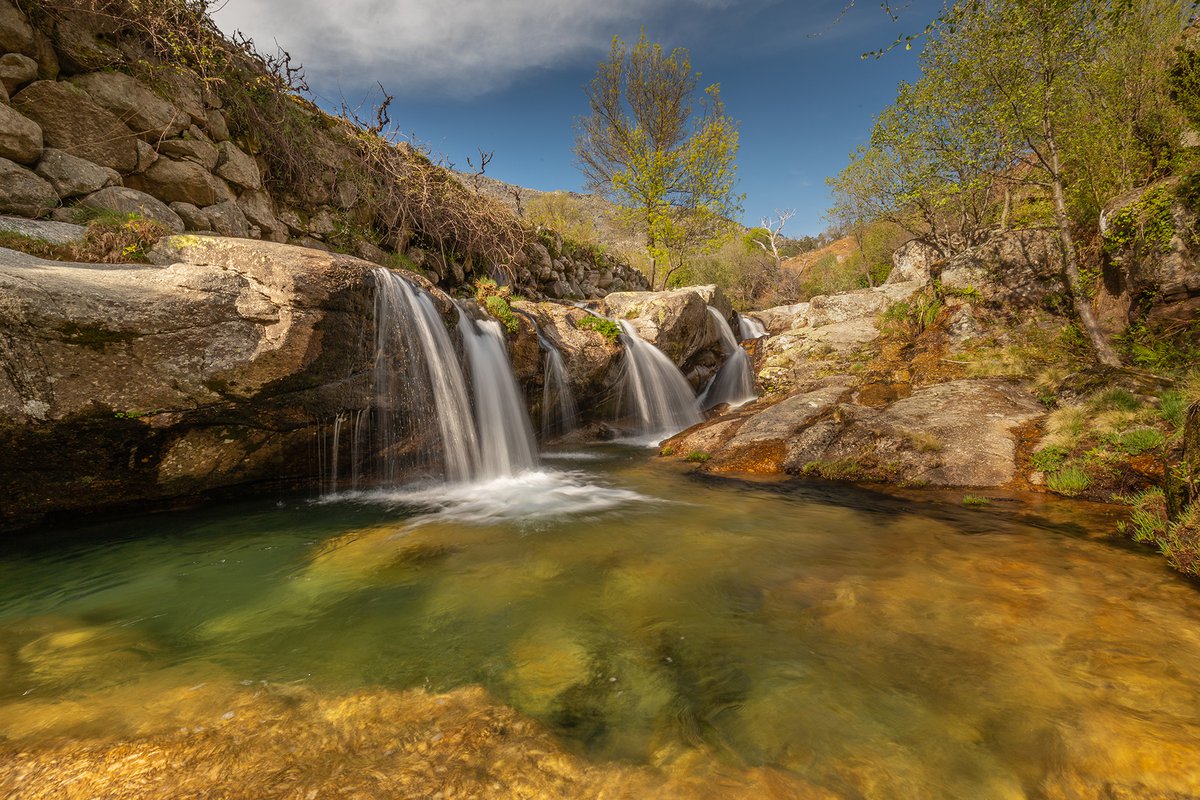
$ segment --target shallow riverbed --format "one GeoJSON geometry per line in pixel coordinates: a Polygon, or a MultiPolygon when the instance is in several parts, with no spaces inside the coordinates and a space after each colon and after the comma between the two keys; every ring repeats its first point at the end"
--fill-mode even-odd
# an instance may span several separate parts
{"type": "Polygon", "coordinates": [[[544,459],[544,471],[486,485],[225,506],[9,539],[0,550],[0,795],[7,797],[162,797],[212,792],[221,797],[555,797],[1072,798],[1200,795],[1200,589],[1169,571],[1161,559],[1105,536],[1115,523],[1102,508],[1002,500],[980,510],[805,484],[782,487],[696,479],[635,450],[612,448],[544,459]]]}

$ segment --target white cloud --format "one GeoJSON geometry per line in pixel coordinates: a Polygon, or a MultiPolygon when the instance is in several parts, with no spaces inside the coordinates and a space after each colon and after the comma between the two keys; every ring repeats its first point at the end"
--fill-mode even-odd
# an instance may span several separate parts
{"type": "Polygon", "coordinates": [[[255,39],[262,50],[273,50],[276,42],[303,64],[314,83],[327,86],[338,82],[354,86],[380,80],[392,93],[411,94],[434,91],[465,96],[503,87],[524,71],[597,58],[604,53],[613,34],[671,15],[730,5],[731,0],[228,0],[213,13],[216,21],[226,32],[236,29],[255,39]]]}

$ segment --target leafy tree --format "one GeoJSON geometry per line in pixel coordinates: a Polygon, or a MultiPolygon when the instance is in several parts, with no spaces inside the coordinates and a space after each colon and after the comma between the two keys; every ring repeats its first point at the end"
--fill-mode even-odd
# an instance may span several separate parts
{"type": "Polygon", "coordinates": [[[875,220],[894,223],[947,257],[986,238],[990,231],[988,214],[996,195],[996,176],[1005,172],[1010,160],[1004,143],[983,120],[983,111],[961,97],[953,75],[932,68],[926,59],[924,76],[916,84],[900,83],[896,101],[877,118],[869,144],[854,151],[849,166],[829,181],[833,202],[828,218],[845,232],[875,220]]]}
{"type": "MultiPolygon", "coordinates": [[[[1127,132],[1136,137],[1136,125],[1121,125],[1120,114],[1104,113],[1104,99],[1114,99],[1113,107],[1129,108],[1098,67],[1113,58],[1119,44],[1141,41],[1139,53],[1148,51],[1140,12],[1124,0],[992,0],[984,5],[986,13],[955,14],[929,47],[934,68],[958,82],[971,105],[983,112],[982,120],[1010,152],[1012,162],[1028,165],[1023,180],[1046,189],[1052,199],[1056,226],[1077,314],[1101,363],[1119,365],[1119,358],[1100,330],[1090,304],[1092,287],[1084,286],[1069,199],[1090,187],[1094,204],[1099,207],[1113,193],[1151,177],[1144,168],[1128,165],[1103,184],[1095,179],[1096,167],[1105,163],[1112,152],[1103,144],[1127,132]],[[1109,123],[1097,128],[1098,117],[1109,123]]],[[[1183,17],[1179,4],[1151,2],[1157,12],[1174,7],[1177,28],[1183,17]]],[[[1117,61],[1129,65],[1129,57],[1117,61]]]]}
{"type": "Polygon", "coordinates": [[[922,79],[901,87],[896,103],[878,118],[870,144],[856,152],[847,168],[832,181],[835,220],[885,219],[899,224],[949,256],[1009,223],[1009,200],[1015,189],[1025,198],[1038,191],[1049,201],[1077,314],[1100,361],[1113,366],[1120,362],[1098,327],[1090,303],[1093,288],[1082,280],[1076,226],[1096,220],[1104,202],[1163,173],[1171,161],[1179,127],[1178,114],[1169,101],[1165,66],[1171,38],[1182,26],[1183,4],[1176,0],[958,0],[936,20],[922,55],[922,79]]]}
{"type": "Polygon", "coordinates": [[[659,44],[648,42],[644,34],[631,49],[615,37],[608,59],[600,63],[587,92],[590,114],[577,121],[577,135],[574,151],[589,188],[616,202],[643,236],[650,261],[649,277],[652,286],[665,286],[696,252],[712,247],[726,230],[722,222],[739,213],[741,197],[734,193],[738,139],[737,124],[725,114],[717,83],[699,92],[699,74],[693,72],[687,51],[679,47],[667,54],[659,44]]]}
{"type": "Polygon", "coordinates": [[[737,309],[742,310],[767,307],[795,301],[800,291],[798,275],[786,269],[780,270],[770,256],[757,246],[748,242],[745,237],[730,237],[716,250],[693,259],[688,265],[685,276],[688,283],[699,284],[714,283],[721,287],[737,309]]]}

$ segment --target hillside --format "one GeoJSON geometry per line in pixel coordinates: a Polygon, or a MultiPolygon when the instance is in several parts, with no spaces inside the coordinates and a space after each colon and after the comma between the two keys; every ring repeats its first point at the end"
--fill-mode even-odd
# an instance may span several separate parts
{"type": "Polygon", "coordinates": [[[841,265],[852,259],[856,255],[857,247],[853,237],[846,236],[836,240],[829,244],[784,260],[781,265],[785,269],[802,274],[812,269],[815,265],[824,262],[833,257],[835,263],[841,265]]]}

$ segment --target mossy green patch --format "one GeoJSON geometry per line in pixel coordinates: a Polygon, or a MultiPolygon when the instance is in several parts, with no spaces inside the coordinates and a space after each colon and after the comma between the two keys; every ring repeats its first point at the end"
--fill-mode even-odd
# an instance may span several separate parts
{"type": "Polygon", "coordinates": [[[613,345],[618,343],[621,332],[619,325],[611,320],[593,315],[589,315],[578,322],[576,327],[585,330],[591,330],[601,334],[613,345]]]}

